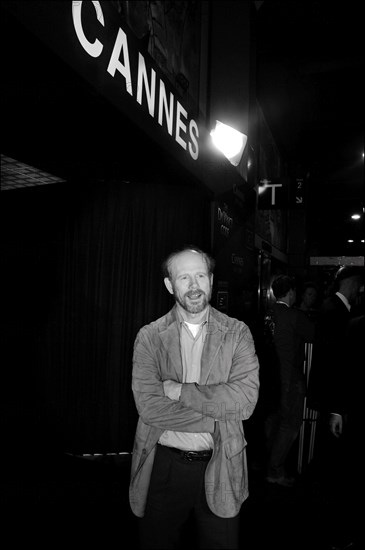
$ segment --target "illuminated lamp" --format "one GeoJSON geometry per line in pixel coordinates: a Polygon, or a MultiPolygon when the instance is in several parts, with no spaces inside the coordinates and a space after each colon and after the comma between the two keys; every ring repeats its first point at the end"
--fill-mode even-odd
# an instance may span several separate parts
{"type": "Polygon", "coordinates": [[[215,128],[210,133],[214,144],[226,157],[230,161],[232,165],[237,166],[241,160],[247,141],[247,136],[231,127],[217,120],[215,128]]]}

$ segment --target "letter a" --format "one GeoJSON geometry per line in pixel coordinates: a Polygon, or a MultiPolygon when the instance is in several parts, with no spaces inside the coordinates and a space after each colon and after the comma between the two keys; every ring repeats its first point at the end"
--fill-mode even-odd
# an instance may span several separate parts
{"type": "Polygon", "coordinates": [[[119,28],[118,34],[114,46],[113,51],[111,55],[107,71],[114,77],[116,69],[124,76],[126,83],[126,89],[129,94],[133,96],[129,57],[127,37],[123,30],[119,28]],[[119,60],[121,51],[123,49],[124,65],[119,60]]]}

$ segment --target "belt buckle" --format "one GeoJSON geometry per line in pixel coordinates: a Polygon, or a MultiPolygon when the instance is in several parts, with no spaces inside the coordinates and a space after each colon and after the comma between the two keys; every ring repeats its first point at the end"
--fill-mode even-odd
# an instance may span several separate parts
{"type": "Polygon", "coordinates": [[[192,461],[199,456],[196,451],[187,451],[185,456],[188,461],[192,461]]]}

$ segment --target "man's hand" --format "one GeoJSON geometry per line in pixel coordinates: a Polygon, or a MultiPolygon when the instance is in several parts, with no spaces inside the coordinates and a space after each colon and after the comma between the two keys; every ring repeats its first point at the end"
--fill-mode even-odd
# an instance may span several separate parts
{"type": "Polygon", "coordinates": [[[182,384],[172,380],[165,380],[163,383],[164,395],[172,400],[174,400],[178,401],[180,397],[181,390],[182,384]]]}
{"type": "Polygon", "coordinates": [[[343,428],[343,420],[341,415],[337,414],[332,414],[331,412],[329,419],[329,428],[331,433],[337,438],[341,436],[343,428]]]}

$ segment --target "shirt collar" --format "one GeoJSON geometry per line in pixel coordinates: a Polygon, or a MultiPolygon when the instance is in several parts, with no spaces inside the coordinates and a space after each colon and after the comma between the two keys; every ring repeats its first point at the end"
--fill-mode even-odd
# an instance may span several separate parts
{"type": "Polygon", "coordinates": [[[286,303],[286,302],[278,300],[277,302],[276,300],[276,304],[282,304],[289,308],[291,307],[286,303]]]}
{"type": "MultiPolygon", "coordinates": [[[[176,313],[179,324],[181,326],[182,323],[188,322],[182,316],[178,308],[176,306],[176,313]]],[[[205,315],[199,324],[199,326],[203,325],[203,324],[207,323],[207,322],[209,318],[209,313],[210,309],[208,305],[208,307],[205,315]]]]}

